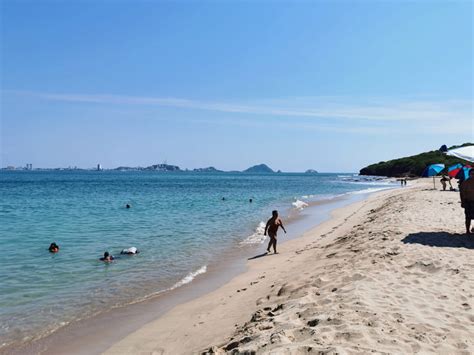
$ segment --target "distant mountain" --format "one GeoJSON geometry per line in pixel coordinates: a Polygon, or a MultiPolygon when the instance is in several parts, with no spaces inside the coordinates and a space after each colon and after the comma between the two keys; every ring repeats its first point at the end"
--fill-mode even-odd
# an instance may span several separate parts
{"type": "Polygon", "coordinates": [[[274,173],[274,171],[269,167],[265,164],[259,164],[261,165],[256,165],[249,168],[243,171],[245,173],[274,173]]]}
{"type": "Polygon", "coordinates": [[[146,170],[161,171],[165,172],[172,171],[181,171],[180,167],[178,166],[171,165],[165,164],[155,164],[144,169],[146,170]]]}
{"type": "Polygon", "coordinates": [[[193,172],[224,172],[221,170],[219,170],[211,166],[212,167],[200,168],[193,169],[193,172]]]}
{"type": "Polygon", "coordinates": [[[309,169],[304,172],[307,174],[316,174],[319,172],[313,169],[309,169]]]}
{"type": "Polygon", "coordinates": [[[156,164],[143,168],[145,167],[133,167],[121,166],[114,169],[114,170],[125,171],[160,171],[164,172],[173,171],[182,171],[179,166],[170,165],[166,164],[156,164]]]}
{"type": "Polygon", "coordinates": [[[121,166],[116,168],[113,170],[124,171],[135,171],[144,170],[144,168],[140,167],[133,167],[121,166]]]}
{"type": "MultiPolygon", "coordinates": [[[[439,150],[431,151],[412,156],[381,162],[367,166],[360,170],[360,175],[386,176],[391,177],[411,176],[413,177],[420,176],[425,168],[430,164],[441,163],[446,165],[447,167],[456,163],[467,164],[468,162],[452,156],[449,156],[439,150]]],[[[474,145],[473,143],[466,143],[459,146],[453,146],[447,149],[452,149],[464,146],[474,145]]]]}

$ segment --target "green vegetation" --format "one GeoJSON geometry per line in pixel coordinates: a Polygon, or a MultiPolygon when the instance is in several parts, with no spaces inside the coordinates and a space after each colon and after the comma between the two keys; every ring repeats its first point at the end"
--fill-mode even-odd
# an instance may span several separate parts
{"type": "MultiPolygon", "coordinates": [[[[448,167],[457,163],[468,164],[466,161],[455,157],[449,156],[438,150],[419,154],[414,156],[406,157],[370,165],[360,170],[360,175],[369,175],[394,177],[409,176],[413,177],[420,176],[426,167],[431,164],[440,163],[444,164],[448,167]]],[[[461,145],[449,147],[448,149],[452,149],[460,147],[474,145],[473,143],[466,143],[461,145]]]]}

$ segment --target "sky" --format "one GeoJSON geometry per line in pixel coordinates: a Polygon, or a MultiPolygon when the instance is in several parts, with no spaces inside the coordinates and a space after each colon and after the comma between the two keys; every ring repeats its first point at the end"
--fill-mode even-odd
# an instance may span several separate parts
{"type": "Polygon", "coordinates": [[[1,0],[1,37],[0,166],[66,167],[70,166],[87,167],[147,166],[165,162],[185,168],[214,167],[225,170],[241,170],[260,162],[283,171],[357,172],[366,165],[474,140],[473,95],[473,3],[469,1],[368,1],[126,1],[96,0],[46,1],[1,0]]]}

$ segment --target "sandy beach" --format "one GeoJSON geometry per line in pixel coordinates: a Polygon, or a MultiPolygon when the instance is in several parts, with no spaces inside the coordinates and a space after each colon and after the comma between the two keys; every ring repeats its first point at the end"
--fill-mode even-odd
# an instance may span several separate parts
{"type": "Polygon", "coordinates": [[[366,200],[335,211],[332,219],[307,232],[300,238],[280,245],[279,254],[255,258],[248,261],[248,270],[220,288],[193,301],[177,306],[163,316],[127,336],[107,350],[105,354],[150,354],[241,353],[297,354],[310,352],[321,353],[431,353],[468,354],[474,352],[474,298],[474,264],[473,260],[474,237],[464,235],[464,215],[459,203],[459,193],[433,190],[431,180],[420,180],[407,188],[381,192],[371,196],[366,200]]]}

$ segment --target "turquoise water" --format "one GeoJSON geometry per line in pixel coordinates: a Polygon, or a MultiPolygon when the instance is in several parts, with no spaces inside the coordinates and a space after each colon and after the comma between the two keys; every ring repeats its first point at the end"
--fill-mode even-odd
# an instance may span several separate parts
{"type": "Polygon", "coordinates": [[[0,175],[0,240],[3,250],[0,262],[0,345],[25,340],[45,334],[67,323],[177,287],[192,280],[197,274],[206,272],[206,268],[217,256],[236,247],[249,247],[262,241],[260,223],[268,218],[272,209],[280,209],[284,216],[292,209],[304,205],[300,201],[310,201],[362,190],[391,187],[387,181],[354,181],[353,175],[329,174],[270,174],[256,175],[232,173],[209,174],[202,173],[110,172],[61,171],[53,172],[14,172],[2,171],[0,175]],[[114,263],[105,264],[97,260],[106,250],[118,257],[114,263]],[[120,250],[134,245],[142,252],[138,255],[120,257],[120,250]],[[59,254],[51,254],[46,250],[52,241],[60,245],[59,254]],[[131,205],[130,209],[124,208],[127,203],[131,205]]]}

